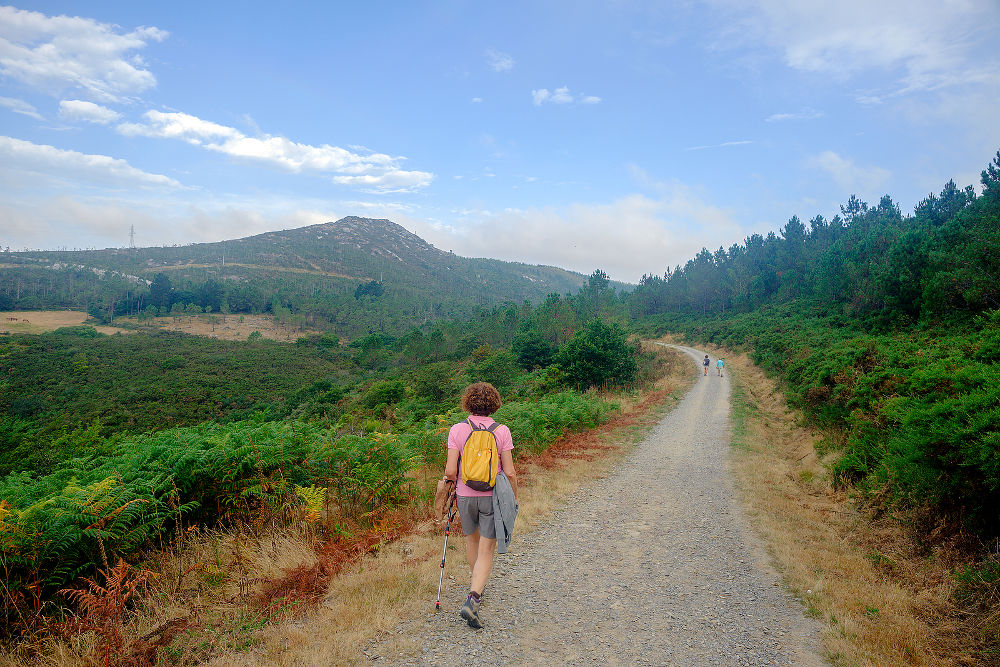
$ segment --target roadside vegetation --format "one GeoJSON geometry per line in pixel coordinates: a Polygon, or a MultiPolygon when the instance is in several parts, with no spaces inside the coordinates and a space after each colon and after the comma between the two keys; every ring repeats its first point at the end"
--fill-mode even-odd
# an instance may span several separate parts
{"type": "MultiPolygon", "coordinates": [[[[933,621],[914,633],[929,632],[970,664],[992,664],[1000,648],[1000,466],[1000,282],[996,249],[1000,247],[1000,152],[982,175],[983,194],[948,183],[939,195],[930,195],[905,217],[887,196],[873,208],[853,197],[834,220],[813,219],[808,229],[795,217],[776,235],[749,237],[745,244],[707,252],[661,277],[647,278],[628,299],[638,330],[650,335],[670,332],[690,342],[744,353],[777,381],[788,401],[822,437],[814,445],[823,465],[810,472],[839,493],[849,494],[863,519],[852,531],[877,530],[882,536],[880,550],[907,554],[909,567],[880,567],[877,573],[912,591],[912,600],[928,596],[947,601],[923,612],[933,621]],[[945,607],[954,626],[934,619],[945,607]],[[920,570],[936,573],[925,578],[911,575],[920,570]]],[[[912,651],[931,651],[923,641],[909,644],[912,651]]]]}
{"type": "Polygon", "coordinates": [[[964,597],[963,575],[974,562],[974,556],[953,540],[928,541],[896,513],[873,514],[829,475],[829,465],[838,455],[824,446],[821,432],[802,423],[801,412],[789,409],[778,383],[747,357],[713,347],[715,354],[725,354],[733,383],[733,442],[732,465],[741,494],[789,589],[802,601],[807,614],[824,623],[826,657],[836,666],[870,665],[874,667],[970,665],[995,665],[994,640],[983,617],[964,597]]]}
{"type": "Polygon", "coordinates": [[[199,592],[234,583],[222,574],[233,566],[245,574],[234,596],[239,612],[224,618],[234,636],[252,646],[254,633],[294,610],[309,607],[343,564],[406,533],[423,517],[444,459],[447,427],[462,418],[456,404],[469,381],[488,380],[499,388],[506,403],[496,417],[509,425],[518,444],[517,458],[537,456],[566,434],[597,427],[619,413],[630,392],[652,383],[660,374],[657,357],[630,340],[610,307],[622,301],[599,272],[577,296],[552,296],[536,309],[528,303],[481,310],[473,321],[448,321],[398,337],[373,332],[344,345],[336,335],[314,334],[287,345],[256,337],[240,343],[164,333],[105,336],[84,325],[35,336],[13,335],[0,339],[0,361],[11,370],[0,388],[0,467],[0,562],[4,635],[15,660],[29,659],[34,650],[66,636],[60,650],[111,664],[154,664],[159,659],[200,662],[222,649],[211,640],[204,651],[193,650],[178,633],[204,638],[205,627],[180,611],[140,639],[124,629],[149,590],[164,591],[157,582],[167,576],[178,591],[195,581],[199,592]],[[262,565],[268,576],[254,577],[239,544],[287,539],[310,546],[292,563],[262,565]],[[183,544],[221,534],[213,564],[200,561],[172,571],[183,544]]]}

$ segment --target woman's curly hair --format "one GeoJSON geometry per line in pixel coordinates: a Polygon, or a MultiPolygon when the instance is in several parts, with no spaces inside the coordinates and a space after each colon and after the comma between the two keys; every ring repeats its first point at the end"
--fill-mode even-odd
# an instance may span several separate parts
{"type": "Polygon", "coordinates": [[[502,404],[500,394],[492,384],[485,382],[479,382],[471,385],[465,390],[461,403],[462,408],[475,416],[489,416],[498,410],[502,404]]]}

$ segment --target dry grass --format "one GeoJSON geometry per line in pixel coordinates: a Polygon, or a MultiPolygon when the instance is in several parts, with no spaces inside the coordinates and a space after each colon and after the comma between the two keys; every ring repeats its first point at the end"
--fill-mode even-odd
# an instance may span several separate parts
{"type": "MultiPolygon", "coordinates": [[[[289,570],[315,563],[317,557],[309,531],[290,528],[257,536],[250,530],[232,530],[224,532],[189,530],[182,543],[174,544],[143,565],[159,574],[138,606],[127,613],[125,648],[119,665],[145,664],[142,653],[157,644],[170,647],[162,654],[172,664],[198,664],[218,654],[246,647],[248,642],[255,643],[254,634],[274,616],[257,598],[268,583],[281,578],[289,570]]],[[[92,663],[101,639],[92,631],[65,638],[50,636],[33,645],[23,645],[0,653],[0,666],[39,665],[78,666],[92,663]]]]}
{"type": "MultiPolygon", "coordinates": [[[[63,311],[0,311],[0,332],[35,334],[43,333],[63,327],[82,325],[90,317],[88,313],[80,311],[61,310],[63,311]]],[[[130,333],[130,331],[116,327],[106,326],[94,326],[99,331],[106,334],[123,333],[130,333]]]]}
{"type": "Polygon", "coordinates": [[[835,490],[825,476],[824,462],[817,459],[815,446],[821,436],[800,426],[775,383],[743,356],[717,350],[725,355],[734,380],[734,447],[730,463],[744,500],[790,590],[804,600],[810,613],[826,625],[824,642],[829,657],[835,665],[890,667],[900,665],[985,665],[973,656],[973,640],[949,600],[953,587],[954,554],[943,546],[925,554],[917,547],[900,521],[886,516],[876,522],[859,510],[845,492],[835,490]]]}
{"type": "MultiPolygon", "coordinates": [[[[283,325],[271,316],[259,315],[240,315],[204,314],[152,318],[141,322],[134,318],[125,317],[115,318],[116,322],[127,323],[130,328],[126,329],[112,326],[94,325],[95,329],[105,334],[124,333],[133,333],[146,327],[187,333],[195,335],[226,340],[245,340],[253,331],[258,331],[263,337],[281,342],[294,342],[312,329],[283,325]]],[[[0,311],[0,332],[30,334],[40,334],[63,327],[84,325],[90,317],[85,311],[0,311]]]]}
{"type": "Polygon", "coordinates": [[[134,317],[126,320],[131,324],[225,340],[245,340],[253,331],[258,331],[263,337],[281,342],[295,342],[298,337],[305,335],[308,331],[297,326],[287,326],[280,323],[271,316],[257,315],[239,315],[205,314],[203,315],[183,315],[175,317],[159,317],[146,320],[139,324],[134,317]]]}
{"type": "MultiPolygon", "coordinates": [[[[252,532],[189,532],[184,541],[145,566],[162,574],[137,610],[126,627],[130,647],[165,639],[159,656],[171,664],[250,665],[323,665],[365,663],[363,649],[374,637],[390,633],[402,620],[434,608],[444,527],[429,519],[430,507],[417,507],[384,517],[381,525],[367,533],[356,531],[352,539],[332,539],[320,545],[308,530],[289,528],[254,537],[252,532]],[[294,591],[291,604],[270,604],[269,591],[294,591]]],[[[612,396],[623,408],[612,421],[596,429],[562,438],[541,455],[519,457],[519,533],[533,529],[582,483],[600,477],[636,443],[695,379],[688,361],[673,350],[655,347],[660,378],[650,390],[612,396]]],[[[26,664],[72,666],[87,664],[98,640],[91,632],[68,639],[47,639],[33,648],[36,654],[29,662],[26,651],[0,653],[0,667],[26,664]]],[[[468,577],[461,537],[453,534],[446,568],[447,586],[464,586],[468,577]]],[[[407,637],[398,637],[401,648],[407,644],[407,637]]],[[[436,480],[440,470],[427,474],[436,480]]]]}

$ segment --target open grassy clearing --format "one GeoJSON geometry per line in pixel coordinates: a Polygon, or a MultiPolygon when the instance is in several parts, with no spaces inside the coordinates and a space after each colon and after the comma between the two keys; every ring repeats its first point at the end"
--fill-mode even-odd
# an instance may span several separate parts
{"type": "Polygon", "coordinates": [[[231,314],[227,315],[217,314],[202,314],[150,318],[139,324],[134,317],[126,319],[132,324],[144,326],[153,326],[160,329],[225,340],[246,340],[250,334],[256,331],[260,333],[262,337],[281,342],[293,342],[312,330],[296,326],[287,326],[277,321],[274,317],[269,315],[231,314]]]}
{"type": "MultiPolygon", "coordinates": [[[[78,326],[84,324],[90,317],[85,311],[59,310],[57,311],[0,311],[0,332],[24,334],[40,334],[63,327],[78,326]]],[[[110,326],[94,326],[97,330],[105,334],[124,333],[133,333],[129,330],[110,326]]]]}
{"type": "MultiPolygon", "coordinates": [[[[144,327],[148,327],[225,340],[246,340],[251,333],[258,332],[265,338],[281,342],[294,342],[300,337],[314,331],[307,327],[291,326],[280,323],[272,315],[230,314],[201,314],[150,318],[139,322],[135,317],[118,317],[114,321],[127,324],[128,328],[100,325],[93,325],[96,330],[104,334],[125,333],[134,333],[144,327]]],[[[0,311],[0,332],[20,334],[41,334],[61,328],[88,324],[89,314],[82,311],[54,310],[50,311],[0,311]]]]}
{"type": "Polygon", "coordinates": [[[833,665],[885,667],[901,665],[969,665],[996,664],[981,652],[980,639],[950,600],[954,586],[952,573],[959,565],[956,552],[944,546],[927,551],[914,542],[899,516],[885,516],[876,519],[859,510],[848,494],[833,487],[826,475],[825,460],[818,459],[816,446],[823,436],[801,426],[797,415],[789,411],[780,389],[744,356],[713,348],[725,357],[734,379],[733,410],[734,437],[731,464],[738,485],[751,514],[790,590],[804,599],[810,613],[826,625],[824,644],[833,665]]]}

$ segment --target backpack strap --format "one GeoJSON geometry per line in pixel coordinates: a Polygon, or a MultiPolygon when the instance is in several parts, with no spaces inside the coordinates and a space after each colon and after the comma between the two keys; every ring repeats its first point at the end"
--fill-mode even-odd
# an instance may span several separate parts
{"type": "Polygon", "coordinates": [[[464,454],[464,447],[465,445],[471,437],[472,433],[476,431],[487,430],[482,428],[473,422],[470,415],[465,421],[469,425],[472,430],[466,440],[461,450],[459,450],[458,467],[458,475],[457,480],[461,475],[461,468],[462,454],[464,454]]]}
{"type": "Polygon", "coordinates": [[[474,431],[480,431],[485,430],[494,433],[497,428],[501,425],[499,422],[495,422],[491,425],[487,427],[480,426],[474,423],[470,417],[466,419],[466,423],[470,425],[474,431]]]}
{"type": "MultiPolygon", "coordinates": [[[[472,421],[471,416],[464,421],[469,424],[473,431],[471,432],[487,430],[496,438],[495,431],[501,424],[495,421],[491,426],[483,428],[477,425],[472,421]]],[[[457,479],[461,478],[461,461],[465,443],[463,443],[463,448],[459,451],[457,479]]],[[[469,437],[466,438],[466,443],[472,434],[470,433],[469,437]]]]}

